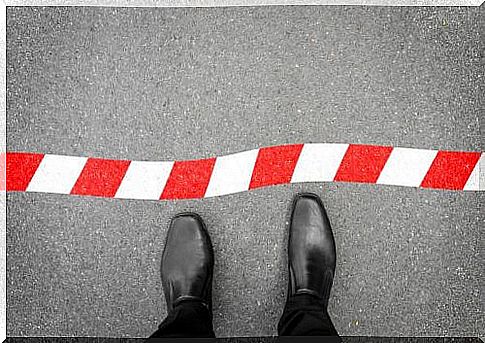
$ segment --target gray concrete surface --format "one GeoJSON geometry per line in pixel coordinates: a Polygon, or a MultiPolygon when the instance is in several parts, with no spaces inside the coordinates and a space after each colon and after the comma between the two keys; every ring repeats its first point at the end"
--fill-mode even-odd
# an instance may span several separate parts
{"type": "MultiPolygon", "coordinates": [[[[165,160],[206,157],[277,144],[304,142],[345,142],[460,150],[483,150],[480,128],[480,88],[484,75],[481,63],[483,8],[270,7],[262,8],[156,9],[93,8],[7,9],[7,150],[151,160],[165,160]]],[[[206,220],[214,242],[216,254],[215,305],[215,331],[220,336],[256,336],[273,334],[286,297],[286,224],[292,196],[299,190],[314,191],[322,196],[335,231],[339,262],[329,311],[341,335],[416,336],[483,336],[483,259],[480,248],[484,219],[481,209],[484,193],[465,193],[353,184],[308,184],[275,187],[206,200],[167,202],[116,200],[44,194],[7,194],[7,334],[26,336],[104,336],[143,337],[151,334],[166,312],[159,280],[159,262],[169,219],[178,211],[195,210],[206,220]]]]}

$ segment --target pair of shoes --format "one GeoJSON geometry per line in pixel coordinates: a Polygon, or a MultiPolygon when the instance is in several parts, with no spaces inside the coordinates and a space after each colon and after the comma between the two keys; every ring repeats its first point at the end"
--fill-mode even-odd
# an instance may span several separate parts
{"type": "MultiPolygon", "coordinates": [[[[317,195],[309,193],[296,195],[293,205],[289,232],[288,255],[289,273],[288,298],[298,294],[310,294],[321,300],[327,306],[334,275],[336,263],[336,254],[334,238],[326,212],[320,199],[317,195]]],[[[204,223],[197,214],[189,213],[183,213],[174,217],[171,222],[162,258],[161,269],[162,284],[169,313],[178,304],[186,300],[194,300],[199,301],[207,307],[212,315],[212,284],[214,260],[214,254],[210,238],[204,223]]]]}

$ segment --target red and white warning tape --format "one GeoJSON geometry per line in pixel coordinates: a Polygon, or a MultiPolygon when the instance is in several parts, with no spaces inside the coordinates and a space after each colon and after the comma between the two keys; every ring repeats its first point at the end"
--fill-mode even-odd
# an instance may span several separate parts
{"type": "Polygon", "coordinates": [[[485,158],[481,152],[444,151],[355,144],[295,144],[262,148],[214,158],[171,162],[131,161],[18,152],[7,152],[5,157],[6,191],[42,192],[106,197],[140,199],[188,199],[210,197],[246,191],[257,188],[281,184],[304,182],[354,182],[452,190],[466,190],[479,191],[484,189],[483,176],[485,158]]]}

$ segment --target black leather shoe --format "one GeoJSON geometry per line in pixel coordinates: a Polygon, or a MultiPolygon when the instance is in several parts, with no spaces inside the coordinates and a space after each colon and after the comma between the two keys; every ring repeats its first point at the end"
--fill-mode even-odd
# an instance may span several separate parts
{"type": "Polygon", "coordinates": [[[329,220],[321,200],[316,194],[308,193],[304,193],[296,195],[293,205],[289,233],[288,257],[289,267],[289,282],[288,297],[298,294],[310,294],[315,296],[323,301],[325,308],[327,307],[333,280],[336,264],[336,252],[335,243],[329,220]]]}
{"type": "Polygon", "coordinates": [[[167,235],[166,243],[163,253],[161,265],[161,273],[162,283],[168,310],[169,312],[179,303],[186,300],[193,300],[202,302],[209,310],[212,314],[212,284],[214,260],[214,256],[213,249],[208,232],[201,218],[197,214],[189,213],[183,213],[174,217],[171,222],[167,235]]]}

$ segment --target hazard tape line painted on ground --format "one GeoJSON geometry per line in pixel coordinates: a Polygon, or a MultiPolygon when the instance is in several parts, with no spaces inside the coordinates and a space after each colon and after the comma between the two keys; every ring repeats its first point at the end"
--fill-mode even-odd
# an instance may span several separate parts
{"type": "Polygon", "coordinates": [[[39,192],[131,199],[193,199],[225,195],[274,185],[305,182],[351,182],[451,190],[463,190],[478,191],[483,190],[484,157],[482,152],[445,151],[370,145],[321,143],[317,144],[298,144],[266,147],[219,157],[194,160],[157,162],[151,161],[132,161],[20,152],[7,152],[5,157],[6,191],[39,192]]]}

